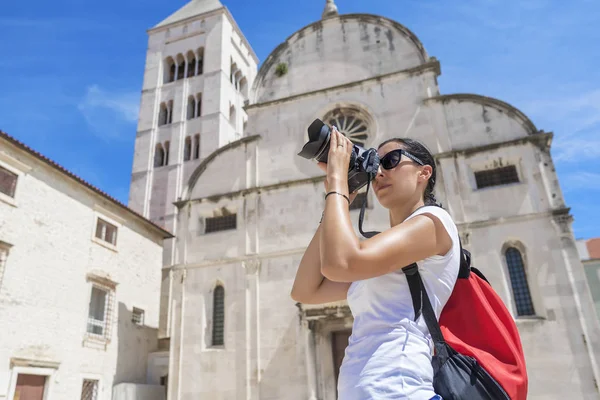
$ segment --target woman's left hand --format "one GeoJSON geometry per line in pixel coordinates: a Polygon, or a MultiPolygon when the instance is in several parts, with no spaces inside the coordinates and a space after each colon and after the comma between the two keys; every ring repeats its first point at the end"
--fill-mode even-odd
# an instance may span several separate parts
{"type": "Polygon", "coordinates": [[[337,129],[333,128],[331,134],[327,165],[327,178],[328,190],[341,191],[345,194],[348,194],[348,173],[351,156],[353,149],[353,145],[351,141],[341,133],[337,129]]]}

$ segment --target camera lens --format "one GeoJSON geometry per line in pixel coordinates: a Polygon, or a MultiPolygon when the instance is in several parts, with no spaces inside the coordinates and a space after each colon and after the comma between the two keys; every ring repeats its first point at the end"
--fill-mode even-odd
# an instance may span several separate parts
{"type": "Polygon", "coordinates": [[[298,155],[308,159],[315,159],[320,162],[327,162],[330,139],[330,128],[319,119],[315,119],[308,129],[309,140],[303,147],[298,155]]]}

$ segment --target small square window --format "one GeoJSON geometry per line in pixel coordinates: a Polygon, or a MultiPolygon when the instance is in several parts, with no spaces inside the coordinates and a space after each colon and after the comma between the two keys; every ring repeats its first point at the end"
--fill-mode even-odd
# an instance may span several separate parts
{"type": "Polygon", "coordinates": [[[209,233],[227,230],[237,229],[237,214],[232,214],[230,215],[206,218],[205,223],[205,233],[209,233]]]}
{"type": "Polygon", "coordinates": [[[0,192],[10,197],[15,197],[15,192],[18,176],[18,175],[12,172],[5,168],[0,167],[0,192]]]}
{"type": "Polygon", "coordinates": [[[116,246],[117,236],[117,230],[118,230],[116,226],[98,217],[97,221],[96,232],[95,237],[116,246]]]}
{"type": "Polygon", "coordinates": [[[513,183],[518,183],[519,179],[516,167],[517,166],[511,165],[509,166],[475,172],[476,185],[478,189],[494,186],[498,186],[513,183]]]}
{"type": "Polygon", "coordinates": [[[132,322],[135,324],[140,325],[144,325],[144,318],[145,314],[144,310],[134,307],[133,306],[132,318],[132,322]]]}

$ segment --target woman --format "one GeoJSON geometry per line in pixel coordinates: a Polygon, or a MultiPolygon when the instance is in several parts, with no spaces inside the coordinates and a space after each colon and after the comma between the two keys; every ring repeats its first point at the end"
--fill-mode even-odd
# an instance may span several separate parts
{"type": "Polygon", "coordinates": [[[431,361],[433,343],[422,316],[415,323],[412,300],[406,278],[401,269],[416,261],[426,289],[438,318],[453,289],[459,270],[460,248],[457,228],[447,212],[436,205],[433,193],[436,174],[434,159],[424,146],[415,141],[407,139],[391,139],[381,144],[378,149],[381,162],[372,187],[381,205],[389,210],[391,228],[362,242],[355,234],[349,214],[349,205],[357,194],[348,194],[347,173],[353,143],[333,128],[327,164],[318,164],[326,173],[326,204],[321,223],[301,260],[291,294],[294,300],[302,303],[317,304],[347,299],[354,318],[353,329],[338,378],[339,400],[405,399],[418,400],[440,399],[433,390],[433,372],[431,361]]]}

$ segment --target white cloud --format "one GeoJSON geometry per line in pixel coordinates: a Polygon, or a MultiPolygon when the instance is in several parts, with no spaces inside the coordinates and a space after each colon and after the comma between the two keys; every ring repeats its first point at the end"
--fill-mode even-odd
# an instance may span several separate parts
{"type": "Polygon", "coordinates": [[[137,122],[138,117],[140,97],[138,93],[130,92],[109,92],[102,89],[97,85],[93,85],[88,88],[86,93],[82,100],[78,103],[78,108],[91,128],[102,137],[113,139],[117,139],[122,137],[122,128],[127,125],[126,134],[131,134],[131,126],[137,122]]]}

